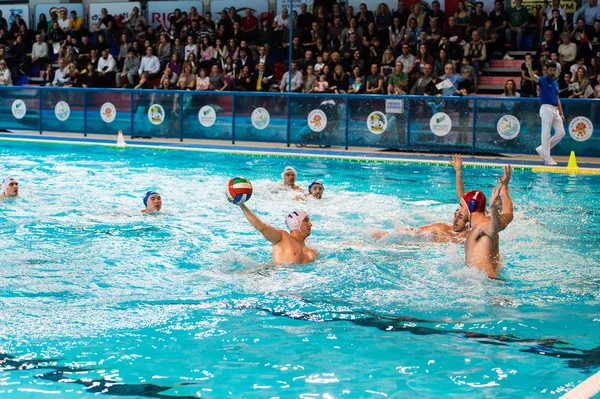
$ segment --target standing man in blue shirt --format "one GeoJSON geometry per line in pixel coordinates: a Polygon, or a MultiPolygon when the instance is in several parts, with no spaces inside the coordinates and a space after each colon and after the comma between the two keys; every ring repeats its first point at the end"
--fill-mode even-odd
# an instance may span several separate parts
{"type": "Polygon", "coordinates": [[[593,22],[594,24],[595,19],[600,18],[600,6],[597,4],[598,0],[589,0],[589,3],[585,5],[575,12],[573,19],[573,25],[576,25],[578,18],[583,17],[585,20],[585,25],[589,28],[593,27],[593,22]]]}
{"type": "Polygon", "coordinates": [[[530,58],[526,63],[529,75],[539,86],[541,106],[540,113],[542,129],[541,138],[541,145],[535,149],[543,160],[545,165],[552,166],[558,165],[551,157],[550,150],[558,144],[562,140],[565,135],[564,123],[565,119],[561,103],[558,94],[558,83],[556,79],[557,67],[556,63],[552,62],[547,64],[547,76],[538,77],[532,69],[532,61],[530,58]],[[555,135],[551,137],[550,134],[553,127],[555,131],[555,135]]]}

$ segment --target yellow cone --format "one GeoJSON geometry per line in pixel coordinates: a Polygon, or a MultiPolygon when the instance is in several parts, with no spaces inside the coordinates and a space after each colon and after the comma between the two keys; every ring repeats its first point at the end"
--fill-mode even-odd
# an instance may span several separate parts
{"type": "Polygon", "coordinates": [[[566,170],[569,171],[575,171],[579,170],[579,168],[577,164],[575,153],[574,151],[571,151],[568,163],[566,170]]]}

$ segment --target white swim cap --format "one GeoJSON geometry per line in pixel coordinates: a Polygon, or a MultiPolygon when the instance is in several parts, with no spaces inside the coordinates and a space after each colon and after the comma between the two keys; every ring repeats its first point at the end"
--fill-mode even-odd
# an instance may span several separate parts
{"type": "Polygon", "coordinates": [[[286,218],[286,224],[288,228],[291,232],[295,230],[300,230],[300,227],[303,220],[308,216],[306,212],[298,210],[296,210],[289,213],[286,218]]]}
{"type": "Polygon", "coordinates": [[[9,185],[12,181],[16,181],[17,180],[11,177],[5,177],[2,184],[2,194],[5,196],[9,185]]]}
{"type": "Polygon", "coordinates": [[[286,173],[291,172],[295,174],[293,175],[297,175],[297,174],[296,170],[292,167],[290,166],[286,166],[284,170],[281,175],[283,179],[286,173]]]}

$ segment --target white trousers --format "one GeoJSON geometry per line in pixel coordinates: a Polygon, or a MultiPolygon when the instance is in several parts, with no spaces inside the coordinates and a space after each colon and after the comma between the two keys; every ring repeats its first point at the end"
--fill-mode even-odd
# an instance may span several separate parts
{"type": "Polygon", "coordinates": [[[561,118],[557,107],[547,104],[543,104],[540,109],[541,124],[542,126],[541,140],[542,154],[545,161],[551,158],[550,150],[556,146],[565,136],[565,131],[563,122],[561,118]],[[555,135],[551,137],[551,129],[555,128],[555,135]]]}

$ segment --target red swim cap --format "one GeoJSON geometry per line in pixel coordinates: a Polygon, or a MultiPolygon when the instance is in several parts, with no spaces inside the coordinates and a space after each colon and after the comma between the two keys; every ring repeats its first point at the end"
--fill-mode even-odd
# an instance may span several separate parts
{"type": "Polygon", "coordinates": [[[485,194],[481,191],[477,190],[472,190],[465,194],[462,198],[466,205],[470,213],[477,212],[485,212],[486,206],[486,198],[485,194]]]}

